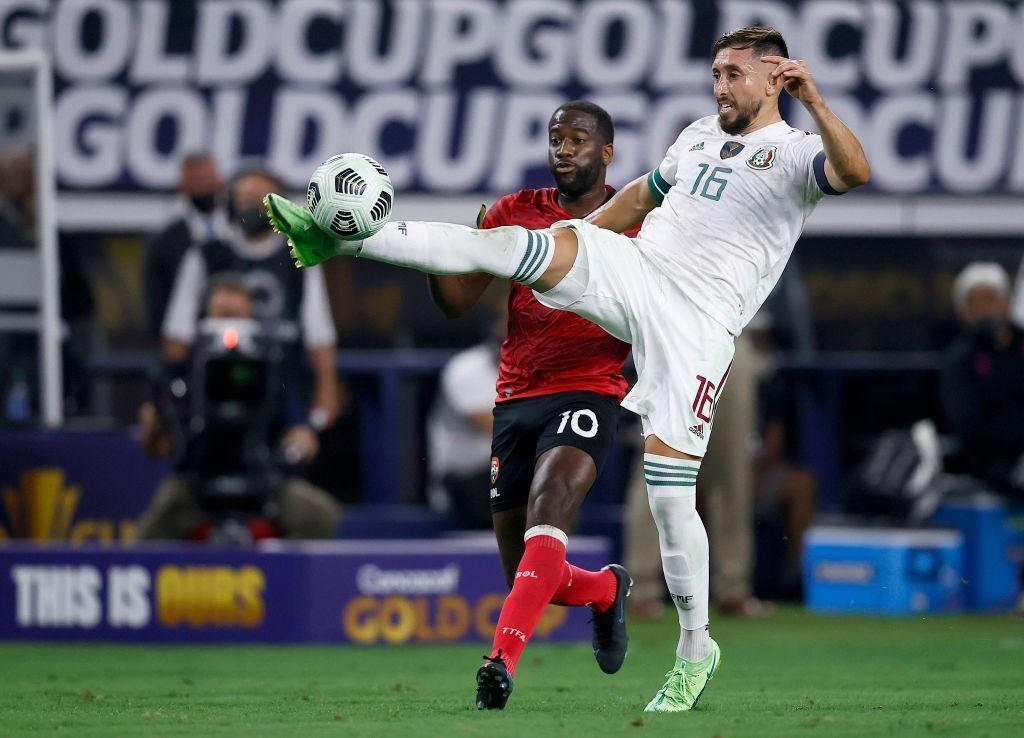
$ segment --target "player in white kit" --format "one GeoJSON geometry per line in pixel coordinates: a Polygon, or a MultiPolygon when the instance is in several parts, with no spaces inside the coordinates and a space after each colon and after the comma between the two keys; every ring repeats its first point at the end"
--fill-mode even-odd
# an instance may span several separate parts
{"type": "MultiPolygon", "coordinates": [[[[768,296],[781,274],[806,220],[824,194],[838,194],[867,182],[870,168],[857,137],[829,110],[803,60],[789,60],[785,42],[775,29],[751,26],[720,37],[713,47],[712,74],[719,115],[702,118],[684,129],[656,169],[626,186],[586,220],[560,221],[547,230],[531,231],[516,227],[479,231],[443,223],[392,223],[364,242],[339,242],[316,227],[307,211],[271,194],[267,209],[276,226],[290,235],[299,265],[308,266],[338,254],[355,255],[437,273],[487,272],[532,286],[542,304],[583,315],[631,345],[639,379],[622,404],[641,416],[645,441],[645,466],[651,510],[657,524],[665,579],[678,611],[680,631],[675,664],[646,711],[673,712],[691,710],[720,665],[720,649],[708,633],[708,540],[695,506],[696,477],[710,436],[715,406],[729,375],[734,339],[768,296]],[[800,101],[813,117],[821,135],[792,129],[781,117],[777,101],[783,89],[800,101]],[[636,240],[618,235],[643,218],[643,225],[636,240]]],[[[526,536],[554,534],[564,542],[564,532],[530,530],[526,536]]],[[[501,664],[494,664],[495,684],[500,683],[501,664]]]]}

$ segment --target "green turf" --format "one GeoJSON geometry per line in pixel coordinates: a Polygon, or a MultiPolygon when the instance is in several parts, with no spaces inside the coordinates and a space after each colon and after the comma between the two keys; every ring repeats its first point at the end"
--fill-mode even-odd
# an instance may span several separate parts
{"type": "Polygon", "coordinates": [[[713,630],[723,649],[723,667],[693,714],[644,716],[642,709],[672,664],[675,635],[674,619],[633,625],[630,655],[618,676],[600,674],[587,645],[532,646],[519,665],[516,688],[504,713],[472,710],[474,672],[484,648],[480,645],[388,648],[304,647],[208,647],[0,644],[0,731],[1,735],[138,736],[491,736],[722,736],[999,736],[1024,735],[1024,622],[1010,618],[934,617],[903,620],[817,617],[789,609],[764,622],[717,618],[713,630]]]}

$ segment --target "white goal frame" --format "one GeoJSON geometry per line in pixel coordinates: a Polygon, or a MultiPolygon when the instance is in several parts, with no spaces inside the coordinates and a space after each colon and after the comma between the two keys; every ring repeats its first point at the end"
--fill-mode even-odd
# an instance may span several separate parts
{"type": "Polygon", "coordinates": [[[52,70],[49,55],[38,49],[0,51],[0,72],[28,72],[33,78],[33,100],[36,126],[35,167],[36,208],[36,242],[38,261],[39,290],[36,314],[27,321],[14,319],[0,321],[0,330],[38,333],[39,345],[38,353],[42,422],[54,428],[63,422],[62,327],[59,285],[59,261],[57,247],[56,188],[55,179],[52,70]]]}

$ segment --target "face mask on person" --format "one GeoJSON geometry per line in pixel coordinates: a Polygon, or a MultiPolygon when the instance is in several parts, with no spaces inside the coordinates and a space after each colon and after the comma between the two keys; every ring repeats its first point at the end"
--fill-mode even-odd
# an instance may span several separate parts
{"type": "Polygon", "coordinates": [[[205,214],[210,214],[215,210],[217,203],[217,192],[213,192],[205,194],[192,196],[190,200],[194,208],[198,211],[205,214]]]}
{"type": "Polygon", "coordinates": [[[271,230],[272,226],[262,207],[257,206],[241,212],[238,218],[239,225],[247,237],[254,238],[265,234],[271,230]]]}
{"type": "Polygon", "coordinates": [[[995,343],[998,337],[1003,330],[1006,324],[1006,320],[999,318],[986,318],[976,322],[973,329],[975,335],[978,339],[990,344],[995,343]]]}

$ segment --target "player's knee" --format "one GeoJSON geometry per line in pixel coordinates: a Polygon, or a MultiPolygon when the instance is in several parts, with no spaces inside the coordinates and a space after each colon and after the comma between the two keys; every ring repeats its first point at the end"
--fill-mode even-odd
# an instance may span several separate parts
{"type": "Polygon", "coordinates": [[[556,485],[549,485],[541,489],[531,499],[529,507],[529,520],[532,525],[553,525],[560,528],[565,527],[565,519],[570,507],[566,503],[564,486],[560,488],[556,485]]]}
{"type": "Polygon", "coordinates": [[[488,229],[481,230],[477,230],[478,234],[497,241],[505,241],[509,243],[515,243],[526,239],[528,229],[519,225],[509,225],[507,226],[500,226],[488,229]]]}
{"type": "Polygon", "coordinates": [[[536,478],[530,497],[528,512],[528,518],[531,525],[544,524],[553,525],[563,529],[568,526],[577,507],[580,496],[578,481],[569,476],[558,474],[536,478]]]}
{"type": "Polygon", "coordinates": [[[652,496],[651,507],[659,532],[662,548],[666,550],[675,550],[683,548],[694,531],[699,519],[693,498],[670,495],[652,496]]]}

